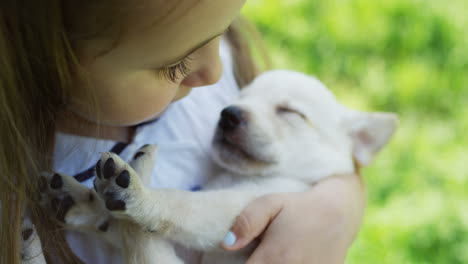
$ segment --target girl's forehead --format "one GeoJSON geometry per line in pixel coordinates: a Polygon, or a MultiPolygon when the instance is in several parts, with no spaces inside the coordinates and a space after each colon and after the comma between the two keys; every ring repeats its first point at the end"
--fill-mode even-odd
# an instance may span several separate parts
{"type": "Polygon", "coordinates": [[[135,8],[135,12],[130,17],[124,28],[124,33],[118,44],[109,54],[110,55],[119,57],[123,56],[127,63],[133,63],[153,65],[156,67],[169,63],[200,44],[225,31],[239,13],[246,0],[149,0],[140,6],[135,8]]]}
{"type": "Polygon", "coordinates": [[[143,31],[150,30],[154,27],[162,27],[172,23],[182,18],[189,10],[206,1],[206,0],[148,0],[140,2],[140,5],[135,7],[130,21],[128,21],[131,26],[138,26],[143,31]]]}
{"type": "Polygon", "coordinates": [[[130,30],[129,34],[132,35],[131,27],[136,30],[133,30],[134,36],[141,36],[141,33],[162,33],[168,31],[175,30],[180,32],[197,30],[208,31],[218,28],[226,28],[239,13],[246,0],[153,0],[148,0],[146,4],[140,6],[128,23],[130,30]]]}

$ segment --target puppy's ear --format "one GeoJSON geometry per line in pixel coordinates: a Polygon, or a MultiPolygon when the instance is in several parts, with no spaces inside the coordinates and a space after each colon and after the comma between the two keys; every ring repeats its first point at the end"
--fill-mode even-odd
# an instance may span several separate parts
{"type": "Polygon", "coordinates": [[[398,124],[398,116],[392,113],[368,113],[355,111],[351,111],[347,117],[345,123],[345,125],[352,140],[353,146],[353,154],[359,165],[366,166],[370,163],[375,155],[382,147],[388,143],[398,124]]]}

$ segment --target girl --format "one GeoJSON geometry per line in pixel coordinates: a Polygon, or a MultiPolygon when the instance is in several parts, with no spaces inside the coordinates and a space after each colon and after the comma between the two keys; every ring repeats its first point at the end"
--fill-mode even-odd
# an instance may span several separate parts
{"type": "MultiPolygon", "coordinates": [[[[257,67],[253,64],[238,25],[233,23],[245,0],[130,0],[71,1],[53,0],[3,0],[0,6],[0,168],[0,198],[1,204],[0,263],[20,263],[19,236],[22,217],[26,207],[38,230],[49,263],[81,263],[80,258],[87,263],[116,263],[119,255],[89,235],[67,233],[68,244],[55,221],[43,212],[37,202],[39,171],[54,170],[73,175],[89,187],[92,180],[92,165],[98,158],[98,152],[112,150],[129,159],[137,148],[146,143],[157,143],[161,150],[153,181],[154,187],[198,189],[211,168],[207,154],[209,135],[207,130],[213,126],[221,107],[235,97],[239,84],[245,84],[255,76],[257,67]],[[214,85],[196,90],[187,98],[168,108],[169,104],[188,95],[192,87],[214,85]]],[[[342,175],[325,180],[304,193],[265,196],[252,203],[238,218],[232,230],[235,237],[234,243],[223,246],[227,250],[237,250],[259,236],[261,243],[248,263],[341,263],[359,227],[363,204],[363,190],[358,175],[342,175]]]]}

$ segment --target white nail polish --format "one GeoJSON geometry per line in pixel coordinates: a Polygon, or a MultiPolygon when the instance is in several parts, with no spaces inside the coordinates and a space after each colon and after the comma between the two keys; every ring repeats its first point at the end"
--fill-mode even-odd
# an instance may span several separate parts
{"type": "Polygon", "coordinates": [[[234,233],[232,232],[228,232],[224,239],[224,245],[228,246],[229,247],[234,245],[237,239],[234,233]]]}

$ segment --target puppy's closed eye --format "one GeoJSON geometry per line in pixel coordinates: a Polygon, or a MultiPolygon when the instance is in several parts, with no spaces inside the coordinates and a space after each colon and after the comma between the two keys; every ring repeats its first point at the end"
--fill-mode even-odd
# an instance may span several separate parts
{"type": "Polygon", "coordinates": [[[276,113],[279,115],[289,114],[293,114],[297,115],[302,118],[302,119],[307,120],[307,118],[304,114],[297,110],[287,105],[278,105],[276,108],[276,113]]]}

